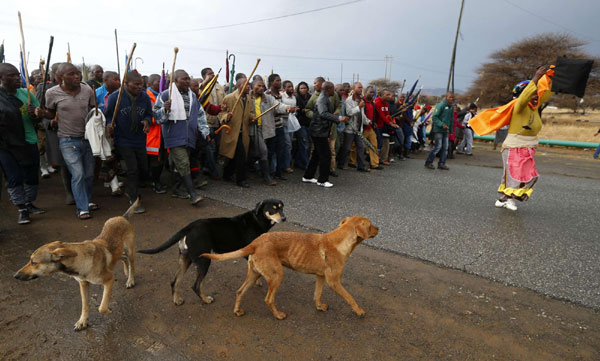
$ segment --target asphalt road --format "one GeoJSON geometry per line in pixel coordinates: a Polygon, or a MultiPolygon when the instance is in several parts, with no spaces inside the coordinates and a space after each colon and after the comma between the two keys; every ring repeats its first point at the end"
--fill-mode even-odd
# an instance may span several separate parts
{"type": "Polygon", "coordinates": [[[243,189],[231,184],[209,185],[206,193],[208,197],[250,209],[262,198],[278,198],[283,200],[289,221],[322,231],[332,230],[343,217],[357,215],[367,216],[380,227],[380,235],[368,243],[373,246],[468,272],[505,283],[534,290],[546,295],[596,308],[600,308],[600,228],[599,215],[600,163],[578,153],[539,150],[537,160],[541,177],[530,200],[519,205],[517,213],[493,207],[502,171],[500,154],[480,145],[473,157],[458,156],[456,160],[448,160],[451,171],[429,170],[423,167],[425,153],[418,154],[415,159],[395,163],[383,170],[367,174],[354,171],[339,171],[340,177],[330,179],[336,186],[327,189],[300,182],[301,171],[297,170],[276,187],[262,186],[257,179],[251,180],[251,188],[243,189]]]}

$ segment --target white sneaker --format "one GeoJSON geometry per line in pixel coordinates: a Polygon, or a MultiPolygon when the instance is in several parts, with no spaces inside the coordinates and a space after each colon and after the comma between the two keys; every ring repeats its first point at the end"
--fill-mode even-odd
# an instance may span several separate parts
{"type": "Polygon", "coordinates": [[[48,166],[47,169],[50,174],[56,173],[57,171],[58,170],[52,167],[53,166],[48,166]]]}
{"type": "Polygon", "coordinates": [[[321,183],[319,182],[315,183],[319,186],[323,186],[321,187],[328,188],[333,187],[333,184],[327,181],[328,182],[321,183]]]}
{"type": "Polygon", "coordinates": [[[496,208],[502,208],[506,207],[506,202],[500,200],[496,200],[495,204],[494,204],[496,208]]]}
{"type": "Polygon", "coordinates": [[[47,179],[45,178],[50,178],[50,174],[48,170],[49,169],[44,168],[40,168],[41,173],[41,177],[47,179]]]}
{"type": "Polygon", "coordinates": [[[302,178],[302,182],[307,183],[314,183],[312,184],[318,183],[318,180],[315,178],[308,179],[303,177],[302,178]]]}
{"type": "Polygon", "coordinates": [[[516,211],[517,209],[516,203],[515,203],[514,199],[508,199],[506,203],[506,208],[512,211],[516,211]]]}

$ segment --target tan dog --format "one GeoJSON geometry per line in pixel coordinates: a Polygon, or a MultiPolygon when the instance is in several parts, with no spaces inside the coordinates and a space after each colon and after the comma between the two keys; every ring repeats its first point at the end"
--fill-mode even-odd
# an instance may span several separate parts
{"type": "Polygon", "coordinates": [[[110,314],[108,304],[114,281],[112,270],[119,259],[123,260],[125,274],[128,278],[125,287],[130,288],[135,285],[134,276],[134,257],[135,249],[134,230],[128,220],[133,211],[139,205],[139,198],[122,217],[114,217],[107,220],[100,234],[94,240],[74,243],[68,243],[57,241],[45,245],[37,249],[31,256],[29,262],[13,275],[16,279],[27,281],[58,272],[62,272],[74,278],[79,282],[82,304],[82,310],[81,315],[75,326],[76,331],[86,328],[89,311],[88,303],[89,295],[89,283],[104,285],[102,300],[98,310],[103,314],[110,314]]]}
{"type": "Polygon", "coordinates": [[[282,265],[300,272],[316,275],[316,285],[314,295],[317,310],[326,311],[328,306],[321,302],[321,298],[324,282],[343,298],[352,308],[355,313],[360,316],[365,315],[365,310],[361,309],[353,298],[344,288],[341,283],[341,278],[346,260],[357,245],[366,239],[374,237],[378,234],[378,228],[372,225],[368,218],[355,216],[343,219],[336,230],[325,234],[310,234],[287,232],[265,233],[247,246],[237,251],[223,254],[204,254],[200,256],[216,260],[225,260],[248,256],[248,272],[246,280],[238,290],[233,313],[241,317],[245,312],[239,307],[243,297],[248,290],[262,275],[268,283],[268,290],[265,301],[277,319],[284,319],[286,314],[277,310],[274,300],[276,293],[282,282],[284,273],[282,265]]]}

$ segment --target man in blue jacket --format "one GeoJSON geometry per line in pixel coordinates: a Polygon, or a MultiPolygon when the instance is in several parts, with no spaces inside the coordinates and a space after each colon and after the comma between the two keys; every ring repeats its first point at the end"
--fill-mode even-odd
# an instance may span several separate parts
{"type": "Polygon", "coordinates": [[[153,110],[155,121],[162,126],[162,132],[165,148],[170,149],[170,156],[181,179],[189,194],[193,206],[203,199],[200,195],[196,194],[192,180],[190,170],[189,150],[195,148],[198,131],[209,142],[209,130],[204,110],[190,88],[191,78],[185,70],[176,70],[174,74],[174,81],[171,85],[172,91],[168,89],[164,91],[158,96],[153,110]]]}
{"type": "MultiPolygon", "coordinates": [[[[137,200],[140,177],[147,180],[148,174],[148,163],[146,151],[146,135],[149,130],[149,124],[152,119],[152,107],[150,97],[143,91],[143,81],[141,75],[136,72],[128,72],[126,78],[124,90],[115,120],[113,117],[119,93],[115,92],[109,96],[106,111],[107,122],[114,130],[115,145],[120,155],[125,161],[127,168],[127,191],[131,204],[137,200]]],[[[138,213],[146,212],[141,203],[133,212],[138,213]]]]}
{"type": "Polygon", "coordinates": [[[448,151],[448,140],[449,132],[452,132],[454,120],[454,112],[453,108],[454,98],[454,93],[448,92],[444,100],[436,105],[436,109],[433,115],[433,122],[432,131],[434,135],[435,146],[430,153],[425,163],[425,168],[434,169],[433,162],[437,153],[441,150],[440,159],[438,163],[438,169],[449,170],[449,169],[445,164],[448,151]]]}

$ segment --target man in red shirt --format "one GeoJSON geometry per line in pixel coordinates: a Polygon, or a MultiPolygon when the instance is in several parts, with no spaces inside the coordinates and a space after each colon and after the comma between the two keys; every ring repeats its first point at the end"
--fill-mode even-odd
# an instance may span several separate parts
{"type": "Polygon", "coordinates": [[[383,90],[381,96],[377,97],[374,102],[374,106],[375,110],[374,114],[375,126],[376,126],[375,131],[377,138],[377,143],[380,148],[379,155],[380,163],[386,165],[390,165],[389,160],[389,132],[394,129],[400,127],[392,121],[389,111],[388,105],[388,101],[391,101],[393,97],[391,92],[388,90],[383,90]],[[384,136],[385,133],[388,136],[384,136]]]}

